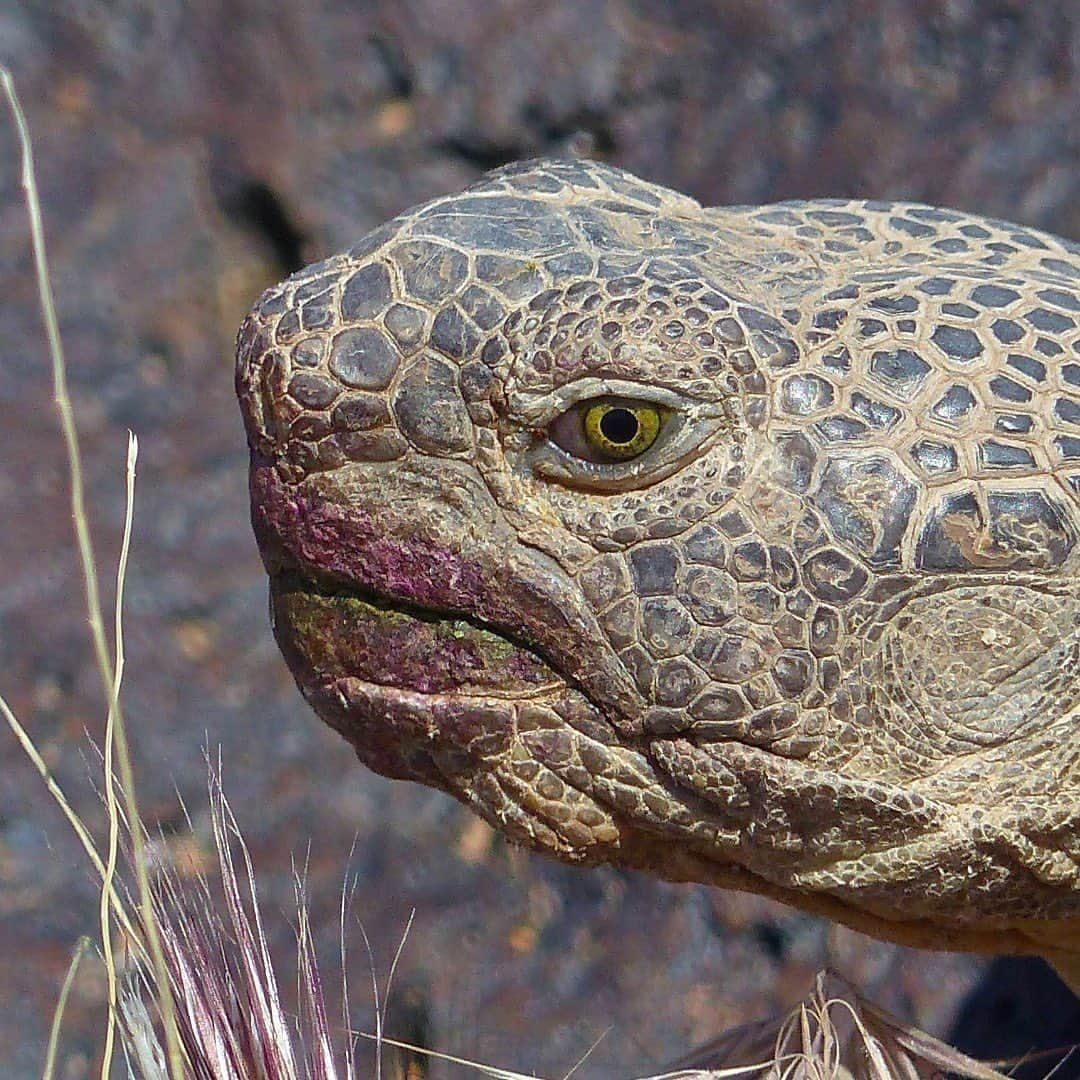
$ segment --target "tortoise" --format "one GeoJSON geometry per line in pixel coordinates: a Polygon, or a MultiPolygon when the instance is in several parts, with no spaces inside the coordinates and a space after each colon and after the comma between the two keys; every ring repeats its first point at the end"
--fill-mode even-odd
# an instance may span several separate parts
{"type": "Polygon", "coordinates": [[[595,161],[538,160],[498,168],[467,189],[407,211],[344,252],[309,266],[262,294],[238,333],[236,383],[250,445],[252,521],[269,579],[274,634],[305,698],[374,771],[448,791],[516,842],[578,864],[608,863],[769,896],[885,939],[926,948],[1043,954],[1080,990],[1080,245],[1023,226],[918,204],[825,199],[717,209],[595,161]]]}

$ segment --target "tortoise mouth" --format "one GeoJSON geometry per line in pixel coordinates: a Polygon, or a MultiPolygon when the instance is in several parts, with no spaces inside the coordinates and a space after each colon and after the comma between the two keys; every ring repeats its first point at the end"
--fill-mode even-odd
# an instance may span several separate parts
{"type": "Polygon", "coordinates": [[[426,609],[355,586],[328,585],[288,570],[271,577],[271,612],[276,639],[300,687],[307,692],[351,678],[392,696],[395,691],[426,695],[515,700],[543,695],[567,686],[566,680],[533,650],[487,625],[452,613],[426,609]]]}

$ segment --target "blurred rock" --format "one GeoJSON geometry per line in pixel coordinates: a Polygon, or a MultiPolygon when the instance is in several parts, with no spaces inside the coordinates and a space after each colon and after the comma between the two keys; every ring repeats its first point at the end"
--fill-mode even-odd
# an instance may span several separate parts
{"type": "MultiPolygon", "coordinates": [[[[306,860],[320,946],[334,959],[340,892],[354,838],[355,901],[384,977],[411,908],[418,912],[401,963],[401,1030],[441,1049],[532,1072],[562,1075],[609,1029],[576,1076],[624,1077],[656,1067],[728,1025],[768,1014],[806,994],[813,972],[830,961],[885,1007],[945,1035],[983,966],[972,957],[921,954],[879,944],[757,899],[657,883],[615,871],[575,872],[484,839],[466,812],[439,795],[368,775],[304,707],[273,646],[266,617],[265,586],[247,523],[245,445],[231,390],[231,337],[256,293],[298,265],[342,247],[406,206],[469,182],[485,169],[514,158],[581,148],[711,203],[835,195],[913,198],[1016,219],[1080,237],[1080,23],[1071,0],[870,0],[639,0],[569,2],[404,0],[277,5],[258,0],[131,0],[64,4],[11,0],[0,8],[0,60],[12,67],[32,125],[59,310],[82,433],[101,563],[110,578],[122,519],[125,428],[141,436],[135,551],[128,590],[126,706],[147,819],[181,842],[187,829],[176,791],[197,818],[205,797],[204,746],[223,753],[226,789],[253,850],[279,963],[291,964],[292,864],[306,860]]],[[[14,140],[6,123],[0,131],[0,288],[4,333],[0,370],[0,687],[33,732],[79,811],[101,827],[86,731],[100,740],[104,714],[88,647],[69,526],[66,477],[33,282],[14,140]]],[[[74,838],[13,741],[0,733],[0,1060],[12,1080],[38,1075],[54,999],[76,937],[96,930],[96,891],[74,838]]],[[[956,1034],[971,1053],[1014,1053],[1080,1035],[1069,996],[1053,982],[1028,1015],[1040,968],[1022,962],[967,1001],[956,1034]],[[1001,1021],[978,1027],[985,1008],[1001,1021]]],[[[93,1072],[104,1008],[93,979],[71,1003],[61,1061],[71,1077],[93,1072]]],[[[352,934],[353,1024],[372,1029],[366,959],[352,934]]]]}

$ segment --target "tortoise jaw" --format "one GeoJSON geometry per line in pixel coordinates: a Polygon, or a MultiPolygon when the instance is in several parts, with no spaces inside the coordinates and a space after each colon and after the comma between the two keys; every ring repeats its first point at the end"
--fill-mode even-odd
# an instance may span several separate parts
{"type": "Polygon", "coordinates": [[[535,697],[556,688],[578,691],[620,729],[636,733],[642,701],[639,692],[603,635],[596,616],[572,580],[550,556],[522,542],[475,474],[454,462],[422,460],[393,468],[351,466],[292,486],[269,460],[253,453],[251,476],[253,525],[271,582],[276,637],[299,685],[305,690],[343,678],[357,678],[374,686],[492,698],[535,697]]]}
{"type": "Polygon", "coordinates": [[[328,587],[293,570],[271,576],[271,612],[275,636],[300,690],[319,716],[351,743],[359,758],[374,771],[393,778],[413,780],[458,794],[460,775],[468,772],[457,758],[484,754],[507,746],[515,733],[518,708],[524,702],[551,701],[571,692],[567,681],[532,651],[485,626],[448,613],[418,608],[361,588],[328,587]]]}
{"type": "Polygon", "coordinates": [[[302,689],[330,685],[343,679],[360,681],[373,689],[430,695],[511,700],[532,697],[566,687],[566,681],[533,651],[486,626],[448,613],[418,608],[359,587],[326,587],[292,570],[271,577],[271,609],[276,639],[302,689]]]}

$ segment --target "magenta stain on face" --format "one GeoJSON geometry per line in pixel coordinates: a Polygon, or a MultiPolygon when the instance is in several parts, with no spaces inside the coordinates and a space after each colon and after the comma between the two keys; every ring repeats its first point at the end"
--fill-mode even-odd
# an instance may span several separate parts
{"type": "Polygon", "coordinates": [[[479,692],[517,688],[525,693],[543,684],[561,681],[536,654],[488,630],[454,621],[455,614],[488,616],[505,596],[497,581],[508,560],[496,558],[490,549],[475,560],[424,535],[418,521],[414,537],[383,534],[390,526],[402,527],[401,521],[380,520],[366,508],[297,492],[286,485],[271,467],[252,471],[255,529],[275,585],[275,623],[280,642],[298,678],[305,684],[352,676],[371,683],[428,693],[479,692]],[[330,590],[320,596],[316,587],[289,585],[286,580],[294,569],[314,581],[322,581],[330,590]],[[331,596],[338,585],[361,593],[356,603],[336,603],[331,596]],[[395,601],[433,613],[431,618],[392,612],[395,601]],[[390,603],[383,613],[362,599],[365,591],[390,603]]]}
{"type": "Polygon", "coordinates": [[[269,462],[253,466],[251,477],[254,528],[270,573],[279,564],[374,592],[382,596],[442,612],[467,614],[512,627],[522,624],[522,605],[534,595],[526,583],[515,580],[509,572],[510,554],[474,535],[468,539],[474,550],[467,554],[426,534],[423,522],[403,523],[390,506],[382,518],[368,507],[299,492],[285,482],[269,462]],[[509,596],[508,589],[516,587],[518,595],[509,596]]]}
{"type": "Polygon", "coordinates": [[[328,502],[309,502],[301,497],[295,503],[297,521],[303,531],[300,547],[303,557],[311,563],[347,577],[361,586],[425,607],[472,610],[484,597],[491,587],[491,574],[458,552],[420,536],[407,540],[380,534],[379,526],[369,513],[355,507],[344,509],[328,502]]]}

